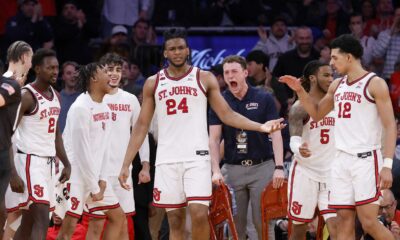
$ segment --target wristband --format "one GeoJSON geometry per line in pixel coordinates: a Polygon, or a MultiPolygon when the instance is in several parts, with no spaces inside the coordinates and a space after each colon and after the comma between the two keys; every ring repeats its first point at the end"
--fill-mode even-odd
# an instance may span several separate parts
{"type": "Polygon", "coordinates": [[[284,169],[282,165],[276,165],[275,168],[275,170],[280,169],[278,170],[283,170],[284,169]]]}
{"type": "Polygon", "coordinates": [[[391,169],[392,169],[393,159],[389,158],[384,158],[383,167],[385,167],[391,169]]]}
{"type": "Polygon", "coordinates": [[[297,155],[300,155],[299,148],[301,145],[302,138],[299,136],[292,136],[290,139],[290,148],[293,153],[297,155]]]}

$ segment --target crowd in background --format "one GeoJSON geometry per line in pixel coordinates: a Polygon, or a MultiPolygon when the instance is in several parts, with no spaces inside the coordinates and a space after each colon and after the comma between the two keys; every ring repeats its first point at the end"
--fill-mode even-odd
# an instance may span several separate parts
{"type": "MultiPolygon", "coordinates": [[[[23,40],[30,44],[34,50],[41,48],[51,48],[55,50],[61,67],[59,80],[56,87],[64,100],[62,104],[70,106],[77,96],[75,73],[79,64],[85,64],[98,59],[107,52],[116,52],[125,59],[122,69],[122,88],[140,97],[141,91],[146,78],[158,71],[164,62],[160,53],[158,58],[152,52],[161,53],[162,46],[157,45],[157,27],[166,26],[260,26],[254,34],[259,36],[259,40],[246,57],[250,85],[264,88],[274,95],[277,108],[281,116],[286,117],[288,110],[296,98],[292,91],[278,82],[277,78],[286,74],[301,77],[303,68],[309,61],[317,59],[329,63],[330,55],[329,44],[332,39],[344,33],[350,33],[359,39],[364,49],[362,63],[366,69],[375,72],[388,82],[396,117],[400,116],[400,0],[258,0],[254,1],[236,0],[195,0],[191,1],[177,0],[99,0],[66,0],[62,1],[48,0],[0,0],[0,7],[2,11],[0,18],[0,56],[3,63],[7,47],[16,40],[23,40]],[[154,63],[152,68],[145,68],[143,60],[154,63]]],[[[151,199],[151,188],[134,188],[147,198],[136,199],[137,211],[140,218],[140,209],[146,209],[151,199]]],[[[393,167],[394,177],[393,192],[396,198],[400,197],[399,183],[400,173],[400,163],[395,162],[393,167]]],[[[289,132],[283,131],[285,160],[290,161],[289,132]]],[[[212,68],[223,90],[224,84],[221,66],[217,65],[212,68]]],[[[400,129],[399,131],[395,158],[400,160],[400,129]]],[[[60,118],[61,129],[65,123],[65,116],[60,118]]],[[[143,210],[147,214],[153,214],[155,210],[143,210]]]]}

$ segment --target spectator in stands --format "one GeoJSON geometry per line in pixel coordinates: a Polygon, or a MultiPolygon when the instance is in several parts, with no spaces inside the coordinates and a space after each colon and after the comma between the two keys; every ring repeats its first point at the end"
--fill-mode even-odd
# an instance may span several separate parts
{"type": "Polygon", "coordinates": [[[363,30],[365,26],[362,15],[359,13],[354,13],[350,16],[349,27],[352,35],[359,40],[363,48],[362,65],[367,69],[371,69],[370,67],[373,62],[373,57],[372,52],[375,45],[376,40],[372,37],[368,36],[365,35],[363,30]]]}
{"type": "Polygon", "coordinates": [[[373,19],[371,19],[366,22],[365,33],[368,37],[369,36],[377,37],[379,33],[385,30],[390,29],[393,23],[393,5],[392,0],[378,0],[376,8],[376,17],[373,19]]]}
{"type": "Polygon", "coordinates": [[[362,15],[363,20],[365,23],[375,18],[375,8],[374,4],[372,0],[363,0],[361,3],[361,7],[360,11],[362,15]]]}
{"type": "Polygon", "coordinates": [[[37,0],[18,0],[19,10],[15,16],[9,19],[6,25],[5,37],[7,46],[13,42],[18,40],[22,40],[30,44],[33,50],[40,48],[51,48],[53,45],[53,35],[51,27],[49,23],[43,18],[41,6],[37,0]]]}
{"type": "Polygon", "coordinates": [[[280,55],[296,47],[292,37],[288,33],[286,20],[282,17],[276,17],[273,21],[271,25],[271,30],[269,36],[263,26],[258,27],[258,34],[260,39],[254,47],[253,50],[261,50],[268,55],[269,59],[269,63],[268,67],[272,72],[280,55]]]}
{"type": "Polygon", "coordinates": [[[122,25],[118,25],[114,26],[111,32],[111,36],[106,39],[102,45],[100,50],[97,56],[98,60],[101,56],[103,56],[107,53],[113,52],[118,54],[119,55],[124,58],[128,58],[129,56],[128,34],[128,31],[126,27],[122,25]]]}
{"type": "Polygon", "coordinates": [[[129,41],[131,54],[130,56],[135,58],[137,49],[139,46],[148,45],[152,45],[156,44],[156,36],[154,31],[149,21],[144,19],[140,19],[134,23],[129,41]]]}
{"type": "Polygon", "coordinates": [[[91,54],[89,50],[88,44],[89,38],[86,34],[86,17],[84,12],[80,9],[79,10],[76,2],[72,0],[67,0],[64,4],[62,8],[62,13],[58,20],[55,30],[55,41],[56,49],[58,54],[59,60],[62,63],[66,61],[74,61],[80,64],[86,64],[92,60],[91,54]]]}
{"type": "Polygon", "coordinates": [[[76,62],[68,61],[62,65],[62,72],[61,79],[64,84],[64,88],[60,91],[61,103],[61,109],[59,119],[58,121],[61,133],[62,133],[65,127],[67,114],[72,104],[80,94],[77,90],[76,86],[77,84],[77,71],[78,65],[76,62]]]}
{"type": "Polygon", "coordinates": [[[338,0],[327,0],[326,3],[325,10],[326,14],[322,17],[322,21],[320,27],[323,31],[324,38],[326,39],[328,43],[333,39],[340,35],[350,32],[349,31],[347,23],[348,21],[348,16],[342,8],[338,0]]]}
{"type": "Polygon", "coordinates": [[[150,7],[152,0],[122,0],[118,1],[112,0],[104,0],[102,12],[102,34],[104,39],[110,36],[112,31],[113,27],[117,25],[124,25],[127,29],[131,30],[133,24],[139,19],[148,19],[148,11],[150,7]]]}
{"type": "Polygon", "coordinates": [[[380,203],[380,208],[381,214],[385,221],[388,225],[389,230],[390,229],[394,236],[396,240],[400,239],[400,211],[396,209],[397,205],[397,201],[394,196],[391,190],[387,189],[381,191],[382,195],[382,199],[380,203]]]}
{"type": "Polygon", "coordinates": [[[260,87],[271,93],[278,102],[277,109],[281,117],[283,112],[286,112],[287,108],[287,102],[288,98],[287,93],[285,86],[278,82],[278,79],[272,75],[268,67],[270,59],[268,57],[265,53],[259,50],[254,50],[249,53],[246,57],[248,76],[248,81],[251,85],[256,87],[260,87]]]}
{"type": "Polygon", "coordinates": [[[400,59],[396,61],[394,72],[391,74],[389,83],[389,87],[390,95],[395,114],[398,115],[400,114],[400,63],[400,59]]]}
{"type": "Polygon", "coordinates": [[[211,69],[211,72],[214,74],[217,79],[221,92],[225,90],[226,88],[226,84],[223,75],[223,69],[221,64],[216,64],[218,65],[214,65],[211,69]]]}
{"type": "Polygon", "coordinates": [[[123,88],[127,83],[128,85],[129,74],[130,76],[130,71],[129,60],[128,62],[127,58],[122,58],[122,62],[121,75],[120,88],[123,88]]]}
{"type": "MultiPolygon", "coordinates": [[[[296,48],[287,52],[280,56],[276,65],[273,72],[273,76],[279,77],[285,75],[290,75],[300,77],[302,74],[304,67],[309,61],[319,59],[320,55],[313,47],[313,37],[311,29],[308,27],[303,26],[296,29],[295,36],[296,48]]],[[[293,92],[286,87],[288,94],[289,98],[293,96],[293,92]]]]}
{"type": "Polygon", "coordinates": [[[378,38],[372,52],[374,58],[384,58],[384,63],[382,77],[387,80],[391,77],[390,76],[394,71],[394,67],[399,57],[400,53],[400,8],[396,8],[394,19],[391,27],[379,33],[378,38]]]}
{"type": "Polygon", "coordinates": [[[139,65],[139,63],[134,59],[130,61],[129,65],[129,69],[128,80],[123,87],[124,90],[138,96],[142,90],[144,85],[145,79],[141,72],[139,65]]]}

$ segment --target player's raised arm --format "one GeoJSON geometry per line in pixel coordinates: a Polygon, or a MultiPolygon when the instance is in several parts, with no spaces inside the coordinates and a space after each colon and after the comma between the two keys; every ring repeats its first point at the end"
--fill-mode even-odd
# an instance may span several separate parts
{"type": "Polygon", "coordinates": [[[204,84],[207,90],[208,98],[209,102],[211,106],[223,123],[236,128],[241,129],[254,131],[265,132],[269,133],[283,128],[286,126],[281,122],[283,122],[283,118],[278,119],[269,121],[263,124],[255,122],[250,120],[238,113],[232,110],[226,101],[225,101],[220,92],[218,83],[215,77],[212,73],[205,71],[200,71],[200,78],[204,84]]]}
{"type": "Polygon", "coordinates": [[[143,101],[141,110],[137,121],[132,131],[129,143],[127,149],[124,161],[119,178],[122,187],[127,189],[131,187],[126,184],[126,181],[129,176],[129,167],[147,135],[148,131],[154,112],[155,107],[154,94],[154,90],[156,82],[156,74],[146,80],[143,90],[143,101]]]}
{"type": "Polygon", "coordinates": [[[326,95],[322,98],[320,102],[318,103],[313,102],[309,95],[301,85],[301,80],[293,76],[286,75],[279,78],[279,81],[286,84],[294,91],[295,91],[303,107],[306,111],[313,119],[315,122],[320,120],[331,111],[333,110],[334,106],[334,93],[337,87],[340,82],[340,79],[335,80],[330,86],[326,95]]]}

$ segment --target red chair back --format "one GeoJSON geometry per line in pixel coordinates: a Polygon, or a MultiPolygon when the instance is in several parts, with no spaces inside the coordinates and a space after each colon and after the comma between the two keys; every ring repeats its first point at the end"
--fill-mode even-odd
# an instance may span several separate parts
{"type": "MultiPolygon", "coordinates": [[[[268,240],[268,224],[270,220],[278,218],[283,218],[287,216],[288,199],[287,194],[287,190],[288,184],[287,180],[285,180],[282,187],[278,189],[274,189],[272,185],[272,181],[267,185],[262,193],[261,197],[262,227],[262,232],[263,240],[268,240]]],[[[290,225],[289,228],[290,230],[290,225]]]]}
{"type": "Polygon", "coordinates": [[[211,240],[224,240],[224,223],[227,222],[229,226],[233,239],[234,240],[238,240],[238,236],[234,222],[232,212],[231,195],[226,185],[222,184],[219,186],[214,188],[213,190],[211,203],[209,213],[210,237],[211,240]]]}

